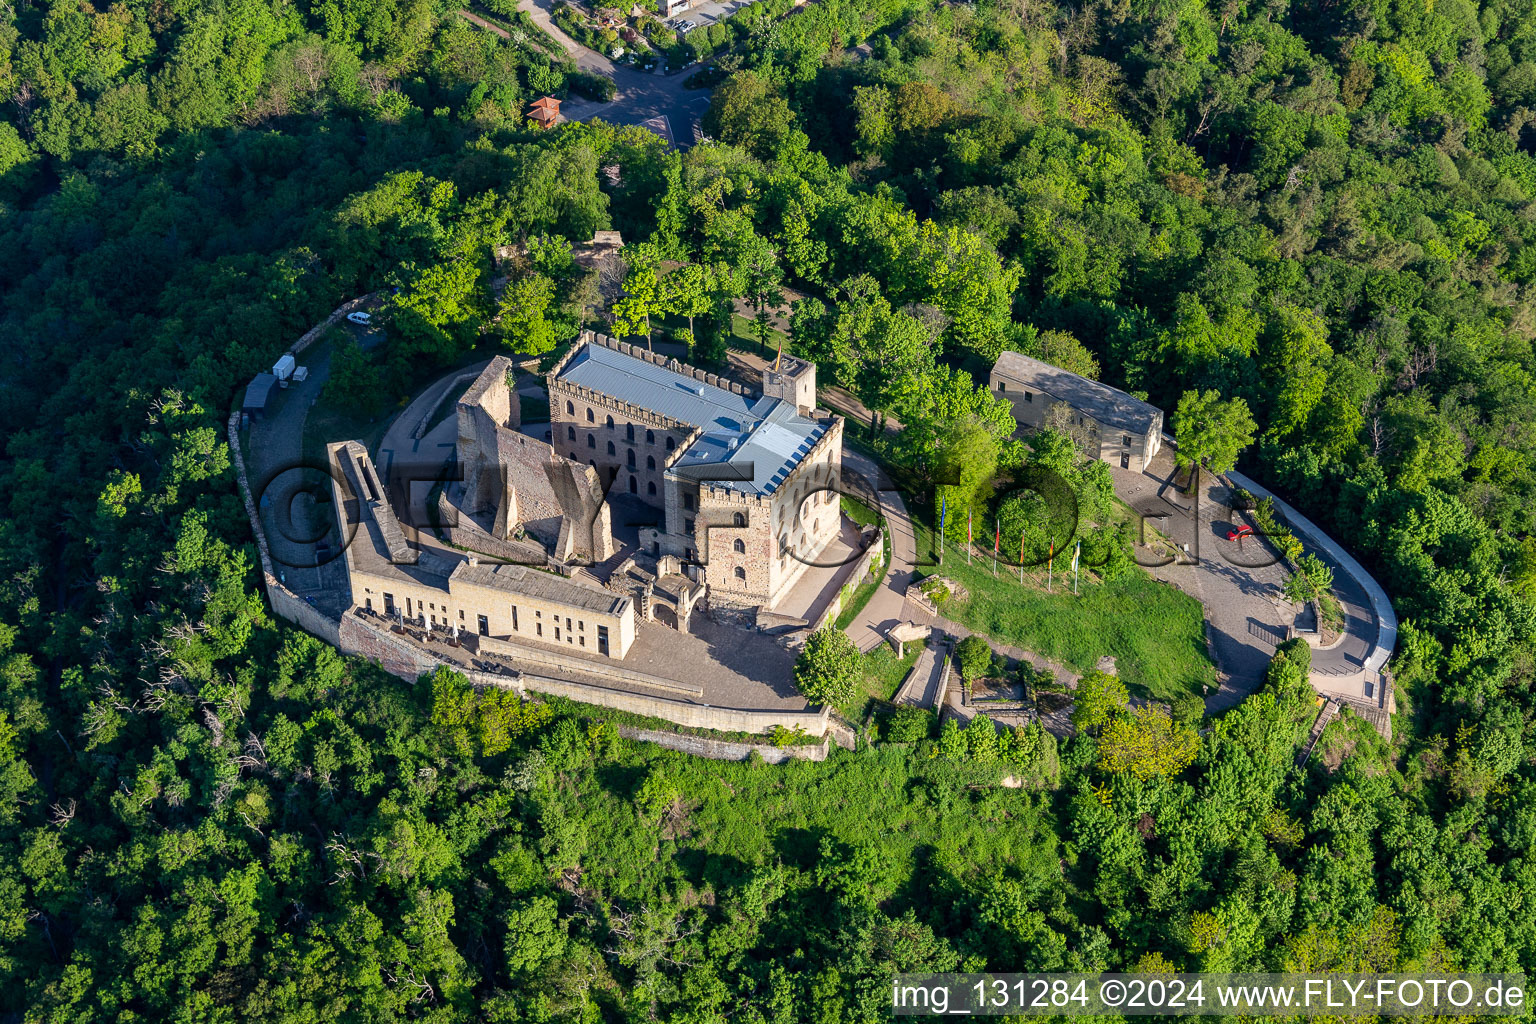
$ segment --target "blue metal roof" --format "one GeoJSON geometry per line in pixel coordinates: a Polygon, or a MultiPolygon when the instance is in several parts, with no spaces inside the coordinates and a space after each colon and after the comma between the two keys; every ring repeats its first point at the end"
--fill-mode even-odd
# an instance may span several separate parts
{"type": "Polygon", "coordinates": [[[772,494],[825,431],[825,426],[798,414],[794,406],[779,399],[741,395],[661,366],[590,342],[561,370],[558,378],[702,429],[703,433],[673,466],[699,482],[707,481],[749,493],[772,494]],[[740,478],[731,478],[729,467],[736,469],[740,478]]]}

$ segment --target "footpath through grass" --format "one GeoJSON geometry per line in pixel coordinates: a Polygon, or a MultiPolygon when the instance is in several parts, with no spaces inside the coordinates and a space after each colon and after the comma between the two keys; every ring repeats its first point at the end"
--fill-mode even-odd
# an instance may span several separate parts
{"type": "Polygon", "coordinates": [[[1056,574],[1054,594],[1028,576],[1021,586],[1016,568],[1001,564],[994,578],[991,558],[978,555],[968,568],[962,553],[949,549],[943,567],[921,566],[920,574],[949,576],[970,590],[969,599],[946,601],[941,613],[998,642],[1025,648],[1082,673],[1094,668],[1101,656],[1114,655],[1120,677],[1134,693],[1167,702],[1185,694],[1200,694],[1202,684],[1215,682],[1215,668],[1206,651],[1203,610],[1197,600],[1140,572],[1114,583],[1101,583],[1088,572],[1081,575],[1079,596],[1072,595],[1070,571],[1056,574]]]}

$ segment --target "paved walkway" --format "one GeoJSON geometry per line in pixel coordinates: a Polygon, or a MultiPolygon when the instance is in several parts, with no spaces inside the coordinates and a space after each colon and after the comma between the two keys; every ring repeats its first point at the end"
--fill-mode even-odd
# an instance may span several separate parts
{"type": "MultiPolygon", "coordinates": [[[[315,544],[326,542],[334,556],[347,541],[337,534],[329,504],[329,480],[322,467],[304,465],[304,433],[308,414],[323,389],[330,370],[330,346],[323,343],[309,348],[298,359],[309,371],[307,379],[279,390],[264,417],[251,423],[244,447],[253,496],[276,574],[282,584],[328,614],[340,615],[341,603],[336,594],[345,589],[345,574],[339,558],[320,559],[315,544]]],[[[353,335],[365,350],[375,347],[384,339],[380,332],[343,321],[337,328],[353,335]]]]}
{"type": "Polygon", "coordinates": [[[876,488],[881,503],[890,558],[886,574],[881,584],[859,615],[845,630],[859,650],[867,652],[884,643],[888,630],[904,619],[905,591],[915,577],[917,552],[915,534],[905,503],[887,476],[871,460],[859,453],[845,448],[843,454],[844,469],[863,475],[876,488]]]}
{"type": "MultiPolygon", "coordinates": [[[[1283,596],[1283,586],[1290,572],[1260,540],[1227,541],[1227,532],[1241,521],[1229,506],[1233,484],[1246,487],[1259,498],[1270,493],[1247,478],[1231,473],[1228,479],[1202,471],[1199,501],[1176,486],[1172,443],[1167,441],[1144,473],[1111,466],[1117,495],[1187,553],[1169,564],[1148,566],[1149,573],[1195,597],[1204,606],[1214,656],[1219,670],[1218,691],[1207,699],[1208,710],[1215,714],[1236,704],[1258,687],[1270,659],[1295,622],[1298,607],[1283,596]]],[[[1311,680],[1316,690],[1354,700],[1380,703],[1384,693],[1376,675],[1395,641],[1395,615],[1388,622],[1374,611],[1370,591],[1374,589],[1391,617],[1390,605],[1370,574],[1319,529],[1277,500],[1277,504],[1307,548],[1335,567],[1334,592],[1347,619],[1340,640],[1327,650],[1314,650],[1311,680]]],[[[1138,548],[1141,557],[1151,560],[1153,552],[1138,548]]]]}
{"type": "Polygon", "coordinates": [[[1238,486],[1246,489],[1257,498],[1270,498],[1292,530],[1335,570],[1335,592],[1342,602],[1348,601],[1346,613],[1363,624],[1367,624],[1366,607],[1374,620],[1375,630],[1348,628],[1347,643],[1333,650],[1314,652],[1313,666],[1344,668],[1358,664],[1365,672],[1379,672],[1390,658],[1397,639],[1397,620],[1388,595],[1363,566],[1340,545],[1308,519],[1266,488],[1246,476],[1234,472],[1226,475],[1238,486]]]}

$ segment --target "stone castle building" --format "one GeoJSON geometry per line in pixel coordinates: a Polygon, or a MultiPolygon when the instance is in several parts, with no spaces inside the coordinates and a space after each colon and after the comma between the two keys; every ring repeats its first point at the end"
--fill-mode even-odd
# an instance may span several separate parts
{"type": "Polygon", "coordinates": [[[330,444],[334,499],[341,530],[352,607],[418,629],[621,660],[635,643],[640,623],[660,621],[685,631],[695,604],[707,596],[711,610],[772,609],[839,536],[842,418],[815,409],[815,366],[789,358],[765,372],[762,392],[590,333],[548,374],[551,420],[548,441],[524,432],[508,359],[496,356],[474,380],[455,406],[453,457],[446,465],[413,467],[436,480],[426,521],[405,525],[396,506],[415,508],[392,458],[393,481],[383,478],[361,442],[330,444]],[[622,551],[614,535],[612,503],[620,495],[655,514],[622,551]]]}
{"type": "Polygon", "coordinates": [[[548,374],[552,447],[570,461],[586,461],[609,485],[609,496],[628,494],[657,511],[658,525],[640,530],[640,544],[653,557],[671,556],[699,564],[712,608],[774,607],[841,529],[837,484],[841,469],[843,418],[815,409],[815,365],[790,358],[765,371],[761,392],[624,343],[590,334],[548,374]]]}
{"type": "Polygon", "coordinates": [[[538,567],[518,564],[483,564],[478,557],[438,546],[408,543],[373,461],[361,443],[350,441],[329,445],[333,498],[346,544],[344,556],[352,608],[430,630],[483,637],[615,659],[623,658],[636,637],[636,602],[631,596],[538,567]]]}

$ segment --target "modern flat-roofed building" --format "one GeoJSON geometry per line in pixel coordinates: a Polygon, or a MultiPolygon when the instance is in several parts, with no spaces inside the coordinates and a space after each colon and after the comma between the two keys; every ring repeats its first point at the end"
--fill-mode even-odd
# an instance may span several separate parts
{"type": "Polygon", "coordinates": [[[577,346],[548,376],[552,445],[561,456],[590,463],[609,485],[608,494],[630,494],[659,511],[661,526],[641,531],[640,541],[654,556],[671,555],[701,563],[712,605],[772,608],[841,530],[837,483],[841,468],[842,418],[815,410],[815,365],[788,358],[764,372],[761,391],[597,335],[577,346]]]}
{"type": "Polygon", "coordinates": [[[1003,352],[991,371],[990,387],[995,396],[1009,400],[1016,422],[1025,428],[1038,429],[1045,425],[1053,405],[1064,405],[1068,424],[1099,459],[1140,472],[1160,450],[1163,411],[1125,392],[1017,352],[1003,352]]]}

